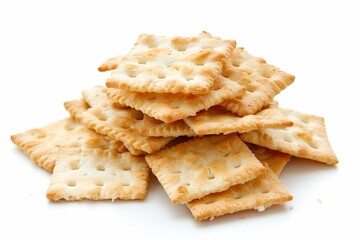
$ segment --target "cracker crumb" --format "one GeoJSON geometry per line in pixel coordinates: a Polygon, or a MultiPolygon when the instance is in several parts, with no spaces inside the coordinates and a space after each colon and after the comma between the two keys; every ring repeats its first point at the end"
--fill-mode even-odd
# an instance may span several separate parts
{"type": "Polygon", "coordinates": [[[260,212],[263,212],[265,209],[265,207],[263,206],[261,206],[256,209],[260,212]]]}
{"type": "Polygon", "coordinates": [[[215,217],[213,215],[209,220],[209,221],[213,221],[215,217]]]}

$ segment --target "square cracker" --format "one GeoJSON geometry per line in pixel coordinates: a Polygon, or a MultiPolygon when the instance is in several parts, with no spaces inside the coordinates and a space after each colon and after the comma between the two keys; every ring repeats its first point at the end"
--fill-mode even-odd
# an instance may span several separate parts
{"type": "Polygon", "coordinates": [[[141,124],[138,125],[138,129],[140,133],[141,134],[145,136],[164,137],[194,136],[198,135],[182,120],[179,120],[168,124],[144,114],[144,118],[141,124]]]}
{"type": "Polygon", "coordinates": [[[281,129],[269,129],[257,130],[242,134],[241,137],[244,141],[293,155],[298,157],[311,159],[329,164],[337,164],[338,160],[330,145],[326,132],[324,118],[318,116],[301,113],[290,109],[283,109],[287,116],[294,124],[292,127],[281,129]]]}
{"type": "Polygon", "coordinates": [[[219,104],[228,110],[242,116],[256,113],[258,111],[268,104],[273,98],[293,82],[295,78],[294,76],[284,72],[277,68],[267,63],[264,59],[255,57],[246,52],[243,48],[236,48],[231,54],[229,58],[224,65],[222,75],[229,78],[245,87],[247,91],[244,96],[225,101],[219,104]]]}
{"type": "Polygon", "coordinates": [[[241,140],[237,134],[225,135],[198,137],[188,141],[146,156],[145,158],[152,171],[164,188],[173,203],[185,203],[195,199],[200,198],[211,193],[224,191],[233,185],[243,183],[255,178],[266,171],[262,164],[258,161],[254,155],[241,140]]]}
{"type": "Polygon", "coordinates": [[[121,141],[110,142],[106,136],[101,135],[90,129],[76,122],[70,116],[41,128],[32,129],[22,133],[11,136],[11,140],[29,156],[33,160],[41,167],[50,172],[52,172],[58,158],[62,155],[67,155],[75,149],[112,149],[114,148],[122,152],[126,150],[121,141]]]}
{"type": "Polygon", "coordinates": [[[255,179],[243,184],[236,185],[223,192],[215,193],[206,196],[192,201],[186,204],[197,221],[208,219],[212,220],[215,217],[250,209],[257,209],[261,211],[272,205],[279,204],[292,200],[293,197],[289,194],[286,188],[272,171],[272,170],[265,165],[268,168],[265,174],[259,176],[255,179]]]}
{"type": "Polygon", "coordinates": [[[47,194],[48,198],[55,201],[62,199],[70,201],[85,199],[93,200],[120,199],[128,200],[131,199],[144,199],[149,179],[149,169],[143,157],[138,157],[134,156],[129,153],[125,153],[121,154],[110,150],[95,150],[85,149],[74,152],[68,156],[61,156],[56,163],[53,174],[51,178],[47,194]]]}
{"type": "Polygon", "coordinates": [[[286,164],[288,163],[291,157],[291,155],[277,151],[268,149],[268,148],[263,147],[247,143],[248,148],[255,154],[256,158],[262,162],[263,164],[267,164],[270,169],[279,177],[281,173],[286,164]]]}
{"type": "Polygon", "coordinates": [[[108,91],[108,96],[111,101],[126,105],[141,111],[154,118],[162,121],[168,123],[190,116],[195,116],[198,111],[209,108],[222,102],[227,99],[229,99],[245,94],[245,88],[234,82],[226,78],[219,76],[215,81],[213,86],[210,89],[208,93],[199,95],[185,94],[179,93],[175,94],[169,93],[150,93],[132,92],[120,89],[112,89],[108,91]]]}
{"type": "Polygon", "coordinates": [[[199,135],[220,134],[220,133],[227,134],[235,132],[240,132],[238,133],[247,132],[253,130],[268,128],[282,128],[292,126],[292,123],[280,109],[276,107],[267,108],[255,114],[239,117],[238,115],[228,111],[220,106],[214,106],[208,110],[201,111],[197,113],[195,117],[189,117],[183,120],[199,135]]]}
{"type": "Polygon", "coordinates": [[[236,42],[231,40],[225,40],[205,34],[190,38],[180,37],[171,38],[167,37],[145,34],[139,35],[139,37],[132,50],[117,63],[117,68],[113,71],[111,76],[105,84],[109,87],[125,89],[130,91],[143,92],[173,93],[196,94],[204,94],[208,92],[214,81],[221,71],[222,61],[228,57],[230,53],[236,46],[236,42]]]}
{"type": "Polygon", "coordinates": [[[174,138],[168,137],[169,138],[156,137],[147,137],[141,136],[137,129],[137,124],[142,121],[143,117],[142,112],[129,108],[115,108],[108,99],[106,95],[107,88],[101,86],[97,86],[89,90],[83,92],[83,96],[86,101],[82,99],[66,102],[64,105],[73,117],[86,126],[98,132],[107,136],[111,139],[117,140],[121,140],[125,145],[127,147],[131,146],[136,149],[148,153],[156,152],[174,138]]]}

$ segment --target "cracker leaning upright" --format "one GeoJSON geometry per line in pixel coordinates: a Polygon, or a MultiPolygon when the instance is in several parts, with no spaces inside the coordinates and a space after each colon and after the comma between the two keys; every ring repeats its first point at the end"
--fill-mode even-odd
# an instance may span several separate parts
{"type": "Polygon", "coordinates": [[[131,51],[118,62],[116,62],[117,68],[113,71],[111,76],[106,83],[108,87],[119,88],[125,89],[130,91],[143,92],[172,93],[197,94],[203,94],[208,92],[214,81],[221,71],[222,61],[227,58],[236,45],[236,42],[232,40],[225,40],[205,34],[201,34],[196,37],[176,37],[172,38],[146,34],[141,34],[131,51]]]}

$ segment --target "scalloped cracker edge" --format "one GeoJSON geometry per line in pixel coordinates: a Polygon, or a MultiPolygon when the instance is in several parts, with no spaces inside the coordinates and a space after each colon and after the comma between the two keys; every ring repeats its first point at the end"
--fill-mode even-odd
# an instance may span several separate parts
{"type": "Polygon", "coordinates": [[[337,164],[338,160],[330,145],[327,135],[325,125],[324,118],[318,116],[306,114],[288,109],[281,109],[294,124],[292,127],[281,129],[269,129],[257,130],[242,134],[241,137],[243,141],[286,153],[293,155],[297,157],[310,159],[329,164],[337,164]]]}
{"type": "Polygon", "coordinates": [[[63,199],[67,201],[72,201],[85,199],[92,200],[122,199],[123,200],[144,199],[146,195],[149,178],[149,169],[143,157],[138,157],[134,156],[129,153],[125,153],[121,154],[114,151],[93,150],[85,149],[74,152],[69,156],[62,156],[56,163],[52,177],[46,194],[48,199],[55,201],[63,199]]]}
{"type": "Polygon", "coordinates": [[[246,182],[257,177],[258,175],[263,174],[266,170],[253,154],[241,140],[236,133],[231,135],[225,135],[198,137],[188,141],[146,156],[145,159],[152,171],[164,188],[173,203],[185,203],[195,199],[200,198],[211,193],[224,191],[234,185],[246,182]]]}
{"type": "Polygon", "coordinates": [[[61,156],[70,154],[75,149],[100,149],[104,150],[113,148],[121,152],[126,151],[121,141],[111,141],[105,136],[101,135],[90,129],[74,121],[74,118],[69,117],[50,124],[44,127],[32,129],[25,132],[14,135],[11,136],[11,141],[26,153],[38,166],[43,168],[48,171],[52,172],[56,162],[61,156]]]}
{"type": "Polygon", "coordinates": [[[141,34],[131,51],[118,62],[115,61],[117,66],[106,83],[107,87],[119,88],[139,92],[175,93],[194,94],[204,94],[208,92],[221,71],[222,61],[227,58],[236,45],[236,42],[232,40],[225,40],[206,34],[195,37],[176,37],[172,38],[161,36],[146,34],[141,34]]]}

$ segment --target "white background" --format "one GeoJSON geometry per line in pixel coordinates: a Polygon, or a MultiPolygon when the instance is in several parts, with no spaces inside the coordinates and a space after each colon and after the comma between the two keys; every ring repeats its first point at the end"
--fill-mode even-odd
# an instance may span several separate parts
{"type": "Polygon", "coordinates": [[[0,122],[0,193],[0,239],[130,239],[206,239],[219,238],[250,239],[271,238],[284,239],[308,237],[345,237],[349,239],[359,237],[358,173],[360,166],[358,153],[359,119],[358,114],[359,96],[360,42],[359,33],[360,13],[355,1],[229,1],[225,0],[213,1],[82,1],[14,1],[0,1],[0,122]],[[296,76],[295,83],[276,98],[282,106],[325,117],[329,138],[341,163],[335,168],[307,160],[294,160],[286,167],[281,178],[294,197],[293,201],[282,206],[273,207],[262,213],[248,211],[219,218],[211,222],[195,222],[186,206],[172,205],[155,178],[151,179],[146,200],[138,201],[55,203],[49,202],[45,196],[50,174],[39,168],[10,142],[10,135],[47,124],[68,116],[62,105],[64,101],[80,97],[81,91],[103,83],[108,75],[97,72],[97,68],[106,58],[127,53],[140,33],[151,33],[170,36],[180,35],[193,36],[203,30],[208,31],[214,35],[237,40],[238,46],[243,46],[254,55],[263,57],[271,63],[296,76]]]}

